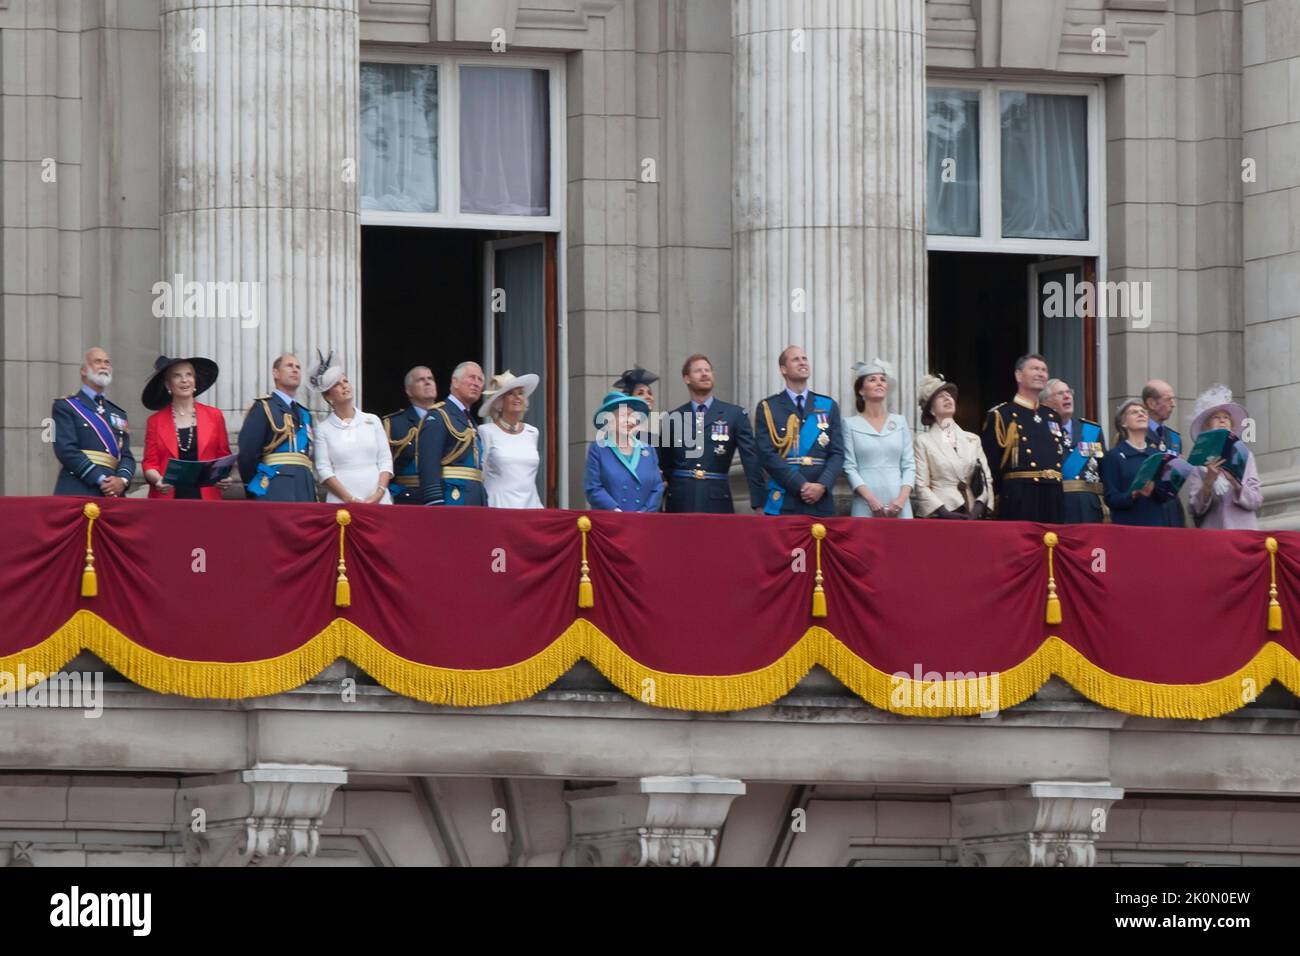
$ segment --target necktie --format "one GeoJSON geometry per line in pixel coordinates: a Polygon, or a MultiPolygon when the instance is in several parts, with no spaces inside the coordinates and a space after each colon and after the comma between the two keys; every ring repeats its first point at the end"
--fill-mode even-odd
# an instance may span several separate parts
{"type": "Polygon", "coordinates": [[[702,416],[705,415],[707,408],[705,404],[699,404],[697,407],[697,414],[702,416]]]}
{"type": "Polygon", "coordinates": [[[796,398],[797,413],[800,419],[804,419],[804,396],[799,394],[796,398]]]}

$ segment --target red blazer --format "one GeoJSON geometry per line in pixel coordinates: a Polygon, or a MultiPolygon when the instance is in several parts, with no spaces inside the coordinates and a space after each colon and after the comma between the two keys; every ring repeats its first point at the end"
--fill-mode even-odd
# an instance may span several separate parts
{"type": "MultiPolygon", "coordinates": [[[[150,415],[147,421],[142,470],[154,470],[165,474],[167,460],[179,457],[176,433],[170,406],[150,415]]],[[[224,416],[218,408],[195,402],[198,438],[198,460],[208,460],[231,454],[224,416]]],[[[221,500],[222,490],[213,486],[199,489],[203,500],[221,500]]],[[[149,498],[173,498],[173,491],[161,492],[150,485],[149,498]]]]}

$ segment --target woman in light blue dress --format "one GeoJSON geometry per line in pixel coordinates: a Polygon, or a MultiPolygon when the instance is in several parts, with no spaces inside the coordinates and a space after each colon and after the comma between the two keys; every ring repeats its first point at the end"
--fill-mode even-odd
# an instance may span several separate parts
{"type": "Polygon", "coordinates": [[[887,412],[886,402],[890,380],[893,376],[892,366],[884,360],[876,359],[853,366],[855,399],[858,415],[845,418],[845,473],[854,493],[852,515],[862,517],[912,517],[910,497],[915,478],[915,462],[912,432],[904,416],[887,412]]]}

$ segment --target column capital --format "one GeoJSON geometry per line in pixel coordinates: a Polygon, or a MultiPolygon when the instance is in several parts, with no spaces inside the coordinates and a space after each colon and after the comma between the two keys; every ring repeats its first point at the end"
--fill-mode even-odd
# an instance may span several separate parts
{"type": "Polygon", "coordinates": [[[745,794],[745,784],[740,780],[699,775],[685,776],[651,776],[565,795],[570,811],[572,836],[564,857],[567,866],[712,866],[716,859],[718,834],[735,797],[745,794]]]}
{"type": "Polygon", "coordinates": [[[181,787],[177,824],[181,830],[188,866],[281,866],[300,856],[314,857],[319,847],[319,829],[335,790],[348,780],[343,768],[312,765],[259,764],[250,769],[198,778],[181,787]]]}
{"type": "Polygon", "coordinates": [[[1042,781],[1016,788],[955,795],[951,798],[954,830],[959,840],[959,858],[962,866],[1095,866],[1096,857],[1095,844],[1104,830],[1111,805],[1123,797],[1124,790],[1103,782],[1042,781]]]}

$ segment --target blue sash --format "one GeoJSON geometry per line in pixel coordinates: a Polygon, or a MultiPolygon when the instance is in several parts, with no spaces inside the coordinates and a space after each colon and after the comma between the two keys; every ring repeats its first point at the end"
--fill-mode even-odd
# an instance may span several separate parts
{"type": "Polygon", "coordinates": [[[64,399],[92,428],[105,447],[108,454],[114,458],[120,458],[120,448],[111,428],[95,409],[85,407],[80,401],[74,401],[73,397],[64,399]]]}
{"type": "Polygon", "coordinates": [[[1086,422],[1079,422],[1078,441],[1074,443],[1070,453],[1064,461],[1062,471],[1064,480],[1075,480],[1079,478],[1091,458],[1095,457],[1095,450],[1101,446],[1102,432],[1099,425],[1086,422]]]}
{"type": "MultiPolygon", "coordinates": [[[[826,396],[812,395],[811,409],[806,415],[800,429],[798,449],[795,453],[798,457],[809,456],[820,434],[829,431],[829,416],[832,405],[831,399],[826,396]],[[824,414],[827,425],[826,430],[818,427],[824,414]]],[[[782,500],[786,494],[784,487],[769,476],[764,513],[768,515],[780,515],[782,500]]]]}

